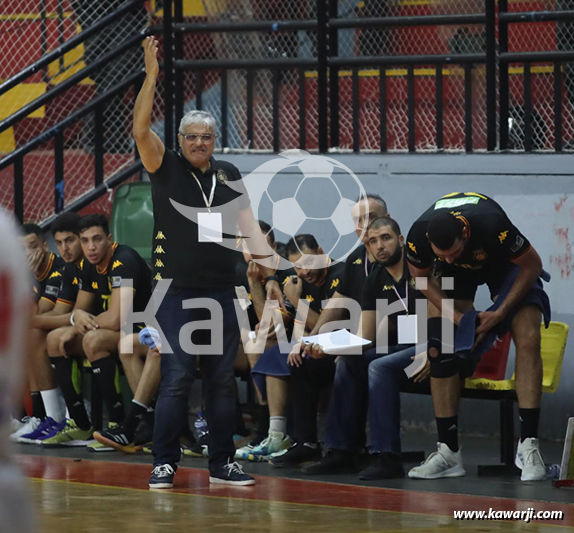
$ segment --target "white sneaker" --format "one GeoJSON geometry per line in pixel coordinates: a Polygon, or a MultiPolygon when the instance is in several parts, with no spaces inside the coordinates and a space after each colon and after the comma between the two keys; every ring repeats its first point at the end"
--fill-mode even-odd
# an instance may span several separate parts
{"type": "Polygon", "coordinates": [[[11,434],[10,439],[15,442],[17,442],[19,437],[26,434],[34,431],[38,428],[42,421],[38,418],[34,417],[29,417],[28,420],[24,419],[25,423],[18,430],[11,434]]]}
{"type": "Polygon", "coordinates": [[[271,454],[285,450],[291,446],[291,439],[283,433],[278,431],[269,430],[268,437],[265,439],[258,445],[250,449],[247,446],[236,451],[235,457],[242,460],[246,460],[254,462],[266,462],[271,454]]]}
{"type": "Polygon", "coordinates": [[[28,417],[24,417],[23,421],[13,418],[11,418],[11,434],[14,433],[23,427],[28,420],[28,417]]]}
{"type": "Polygon", "coordinates": [[[420,466],[415,467],[408,472],[408,477],[418,479],[430,479],[449,478],[465,476],[466,472],[463,466],[462,458],[460,448],[457,452],[453,452],[446,444],[438,442],[437,445],[437,452],[433,452],[420,466]]]}
{"type": "Polygon", "coordinates": [[[539,442],[537,438],[528,438],[518,444],[515,461],[515,465],[522,470],[521,479],[523,481],[540,481],[546,479],[546,470],[544,461],[539,450],[539,442]]]}

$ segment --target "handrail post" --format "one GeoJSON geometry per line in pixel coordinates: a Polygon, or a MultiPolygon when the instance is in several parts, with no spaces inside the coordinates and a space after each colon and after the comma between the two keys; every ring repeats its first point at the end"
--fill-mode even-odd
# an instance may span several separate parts
{"type": "MultiPolygon", "coordinates": [[[[340,141],[339,112],[339,68],[335,66],[329,65],[329,91],[330,113],[330,147],[339,147],[340,141]]],[[[338,56],[338,29],[331,25],[331,21],[338,19],[338,0],[329,0],[329,58],[338,56]]]]}
{"type": "MultiPolygon", "coordinates": [[[[500,99],[499,104],[500,112],[499,122],[500,132],[500,150],[508,150],[508,139],[509,133],[508,129],[509,111],[509,64],[505,61],[501,61],[499,71],[499,89],[500,99]]],[[[508,23],[500,16],[508,11],[508,0],[499,0],[499,54],[502,54],[508,51],[508,23]]]]}
{"type": "Polygon", "coordinates": [[[103,183],[104,175],[104,130],[105,108],[105,103],[101,102],[95,109],[94,118],[94,166],[94,187],[97,187],[103,183]]]}
{"type": "Polygon", "coordinates": [[[54,205],[54,212],[57,214],[61,212],[64,207],[64,134],[61,130],[55,135],[54,150],[54,170],[55,174],[54,205]]]}
{"type": "Polygon", "coordinates": [[[164,109],[165,117],[164,128],[165,144],[166,148],[173,149],[174,145],[174,93],[173,34],[173,4],[174,0],[164,0],[164,25],[163,29],[164,43],[164,109]]]}
{"type": "Polygon", "coordinates": [[[496,149],[496,89],[496,23],[496,19],[495,0],[485,0],[486,22],[486,109],[487,134],[487,151],[491,152],[496,149]]]}
{"type": "Polygon", "coordinates": [[[14,213],[17,219],[20,223],[24,222],[24,167],[23,155],[14,161],[14,213]]]}
{"type": "Polygon", "coordinates": [[[328,64],[328,56],[329,52],[328,47],[328,5],[327,0],[317,0],[318,33],[317,38],[317,56],[318,88],[317,101],[318,109],[318,147],[320,153],[326,153],[328,149],[328,74],[327,70],[328,64]]]}
{"type": "MultiPolygon", "coordinates": [[[[178,126],[184,114],[184,94],[185,90],[184,85],[185,72],[179,69],[175,69],[174,77],[175,109],[175,125],[178,126]]],[[[183,33],[177,31],[174,35],[174,60],[179,62],[183,57],[183,33]]],[[[183,23],[183,0],[175,0],[174,9],[174,23],[176,24],[183,23]]]]}

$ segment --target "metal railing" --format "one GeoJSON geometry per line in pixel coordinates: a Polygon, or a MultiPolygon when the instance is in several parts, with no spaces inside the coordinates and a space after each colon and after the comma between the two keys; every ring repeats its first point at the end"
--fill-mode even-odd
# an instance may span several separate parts
{"type": "Polygon", "coordinates": [[[485,12],[477,14],[433,15],[338,19],[338,0],[317,0],[317,20],[236,22],[230,23],[184,23],[178,8],[180,1],[165,0],[165,12],[170,13],[172,4],[176,6],[174,19],[165,17],[165,35],[175,34],[174,59],[166,67],[165,76],[166,92],[174,95],[173,102],[166,99],[166,119],[174,115],[177,124],[182,117],[184,108],[182,80],[184,71],[195,73],[196,108],[202,109],[203,79],[207,70],[219,70],[221,78],[221,95],[220,114],[222,148],[228,148],[228,95],[227,72],[238,69],[246,71],[247,109],[246,133],[248,145],[253,146],[253,80],[257,71],[268,70],[272,73],[272,111],[273,151],[279,151],[279,87],[281,70],[297,69],[299,76],[299,148],[306,149],[305,134],[305,70],[317,70],[318,104],[318,149],[323,153],[339,146],[339,72],[341,68],[352,68],[353,106],[353,151],[360,151],[358,122],[359,118],[358,69],[368,67],[380,67],[380,106],[381,152],[387,151],[386,132],[385,68],[393,66],[407,66],[408,99],[409,151],[415,152],[415,132],[414,65],[431,65],[437,67],[436,90],[437,148],[443,149],[442,65],[462,65],[464,69],[465,89],[465,143],[467,151],[473,151],[471,94],[472,88],[471,65],[486,64],[487,149],[493,152],[496,148],[497,130],[495,0],[485,0],[485,12]],[[344,29],[447,25],[484,24],[486,32],[486,50],[484,54],[460,54],[340,58],[336,56],[338,31],[344,29]],[[281,58],[270,60],[235,59],[185,60],[180,56],[182,35],[188,33],[221,32],[273,32],[315,30],[317,34],[317,57],[311,59],[281,58]]]}
{"type": "MultiPolygon", "coordinates": [[[[69,204],[65,209],[74,211],[82,208],[106,193],[110,188],[141,171],[142,167],[138,154],[134,152],[135,159],[133,164],[111,176],[104,185],[104,108],[109,99],[131,87],[138,89],[144,77],[144,71],[139,71],[132,74],[62,120],[23,145],[18,147],[0,160],[0,171],[13,165],[14,173],[14,212],[18,220],[24,221],[24,196],[25,156],[48,141],[54,140],[54,216],[64,210],[64,131],[94,112],[94,188],[85,195],[69,204]]],[[[119,55],[137,45],[153,30],[132,35],[88,65],[0,122],[0,133],[17,124],[35,111],[48,104],[105,66],[119,55]]],[[[0,84],[0,95],[16,87],[54,61],[62,59],[66,53],[96,34],[114,22],[119,17],[135,7],[143,4],[145,0],[129,0],[112,13],[106,15],[85,30],[62,44],[7,80],[0,84]]],[[[49,217],[42,225],[48,227],[54,217],[49,217]]]]}
{"type": "Polygon", "coordinates": [[[563,75],[562,68],[565,61],[574,61],[574,51],[512,52],[507,51],[509,47],[508,30],[510,24],[558,21],[574,21],[574,11],[540,11],[512,13],[508,11],[508,0],[499,0],[499,31],[500,51],[499,55],[500,97],[500,150],[507,150],[509,146],[510,91],[509,82],[509,64],[514,63],[524,63],[523,85],[524,89],[524,148],[526,152],[533,152],[533,135],[532,74],[532,63],[547,62],[553,63],[554,91],[553,105],[554,109],[554,150],[560,153],[563,149],[563,100],[562,96],[563,88],[563,75]]]}

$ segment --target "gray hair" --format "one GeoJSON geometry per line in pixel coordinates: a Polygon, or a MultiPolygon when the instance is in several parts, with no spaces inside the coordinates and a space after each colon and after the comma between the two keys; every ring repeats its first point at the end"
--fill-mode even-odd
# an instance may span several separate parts
{"type": "Polygon", "coordinates": [[[193,110],[186,113],[182,119],[179,126],[179,132],[181,135],[185,135],[187,127],[191,125],[198,124],[206,125],[215,135],[217,127],[215,119],[212,114],[206,111],[198,110],[193,110]]]}

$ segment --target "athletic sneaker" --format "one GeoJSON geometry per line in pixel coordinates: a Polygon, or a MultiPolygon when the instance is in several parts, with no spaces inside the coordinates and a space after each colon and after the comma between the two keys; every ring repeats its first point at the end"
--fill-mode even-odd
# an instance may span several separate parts
{"type": "Polygon", "coordinates": [[[515,465],[522,470],[521,477],[521,481],[538,481],[546,479],[546,470],[544,461],[539,450],[539,442],[537,438],[528,438],[518,444],[515,461],[515,465]]]}
{"type": "Polygon", "coordinates": [[[159,465],[155,465],[149,480],[149,489],[169,489],[173,488],[173,482],[175,474],[177,470],[177,466],[173,466],[169,464],[163,464],[159,465]]]}
{"type": "Polygon", "coordinates": [[[38,418],[34,417],[25,417],[22,421],[23,425],[16,431],[10,435],[10,439],[15,442],[17,442],[19,437],[23,435],[28,434],[36,430],[40,425],[42,421],[38,418]]]}
{"type": "Polygon", "coordinates": [[[221,466],[210,472],[209,482],[215,484],[221,484],[237,486],[246,486],[255,484],[254,478],[243,472],[241,465],[239,463],[228,460],[227,464],[221,466]]]}
{"type": "MultiPolygon", "coordinates": [[[[86,447],[87,451],[96,453],[105,452],[112,452],[117,451],[113,447],[103,444],[94,439],[93,441],[89,443],[86,447]]],[[[119,423],[113,422],[109,422],[108,429],[113,429],[117,427],[119,423]]]]}
{"type": "Polygon", "coordinates": [[[389,452],[383,452],[373,456],[373,463],[359,473],[359,479],[366,480],[400,479],[405,477],[405,473],[402,460],[400,456],[389,452]]]}
{"type": "Polygon", "coordinates": [[[355,454],[349,451],[341,450],[331,449],[321,458],[319,454],[320,461],[302,468],[302,472],[308,475],[315,475],[351,473],[355,473],[357,470],[356,458],[355,454]]]}
{"type": "Polygon", "coordinates": [[[82,446],[87,446],[90,442],[92,440],[93,428],[83,430],[78,427],[73,419],[67,419],[65,424],[62,429],[52,436],[42,441],[42,446],[46,448],[51,448],[63,446],[77,447],[82,446]]]}
{"type": "Polygon", "coordinates": [[[286,468],[295,467],[307,462],[316,461],[322,456],[318,444],[314,443],[305,443],[301,444],[297,443],[287,449],[270,455],[269,462],[271,465],[281,468],[286,468]]]}
{"type": "Polygon", "coordinates": [[[410,470],[408,476],[417,479],[430,479],[449,478],[465,476],[466,473],[464,468],[460,449],[456,452],[451,451],[447,444],[438,442],[437,445],[437,452],[433,452],[420,466],[415,467],[410,470]]]}
{"type": "Polygon", "coordinates": [[[185,444],[180,442],[182,444],[183,454],[187,456],[199,458],[209,456],[208,447],[208,435],[207,433],[198,438],[198,439],[194,444],[190,445],[185,444]]]}
{"type": "Polygon", "coordinates": [[[134,437],[134,445],[136,450],[141,450],[145,446],[150,446],[153,440],[153,425],[148,422],[144,416],[144,418],[136,430],[134,437]]]}
{"type": "Polygon", "coordinates": [[[258,445],[251,448],[248,446],[241,448],[236,451],[235,458],[255,462],[267,461],[271,455],[288,449],[292,443],[290,438],[283,433],[278,431],[269,430],[268,437],[265,439],[258,445]]]}
{"type": "Polygon", "coordinates": [[[96,431],[93,436],[100,443],[106,446],[108,446],[114,449],[127,454],[133,454],[137,452],[133,439],[130,439],[126,434],[123,426],[120,424],[113,428],[109,427],[109,428],[100,432],[96,431]]]}
{"type": "Polygon", "coordinates": [[[11,418],[11,434],[16,432],[23,427],[29,418],[30,417],[24,417],[23,421],[21,421],[15,418],[11,418]]]}
{"type": "Polygon", "coordinates": [[[42,421],[36,429],[31,432],[22,435],[17,438],[17,442],[31,444],[36,444],[38,440],[42,440],[53,435],[63,427],[63,423],[59,423],[55,421],[50,417],[48,417],[42,421]]]}

